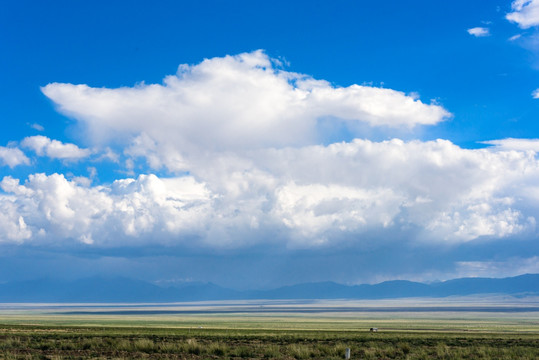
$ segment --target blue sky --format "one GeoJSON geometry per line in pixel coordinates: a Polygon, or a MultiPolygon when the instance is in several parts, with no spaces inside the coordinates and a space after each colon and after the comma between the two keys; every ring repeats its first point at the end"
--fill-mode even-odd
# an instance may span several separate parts
{"type": "Polygon", "coordinates": [[[248,1],[50,1],[8,1],[0,4],[0,102],[2,125],[0,133],[0,281],[53,277],[125,276],[161,283],[208,281],[237,288],[278,286],[297,282],[330,280],[350,284],[401,278],[428,281],[464,276],[506,276],[539,271],[539,245],[537,241],[539,213],[539,134],[539,31],[539,1],[276,1],[264,3],[248,1]]]}

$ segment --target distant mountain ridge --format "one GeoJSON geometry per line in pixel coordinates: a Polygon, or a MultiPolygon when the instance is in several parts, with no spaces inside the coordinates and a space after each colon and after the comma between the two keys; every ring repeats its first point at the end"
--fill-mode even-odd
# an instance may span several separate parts
{"type": "Polygon", "coordinates": [[[211,283],[188,283],[174,287],[164,287],[138,280],[123,278],[107,278],[97,277],[82,279],[75,281],[47,280],[48,279],[15,282],[0,284],[0,302],[87,302],[91,303],[104,302],[171,302],[217,300],[292,299],[388,299],[418,297],[439,297],[490,294],[499,294],[517,296],[532,296],[539,295],[539,274],[527,274],[518,276],[505,278],[463,278],[430,284],[401,280],[388,281],[372,285],[366,284],[349,286],[331,282],[305,283],[268,290],[239,291],[221,287],[211,283]]]}

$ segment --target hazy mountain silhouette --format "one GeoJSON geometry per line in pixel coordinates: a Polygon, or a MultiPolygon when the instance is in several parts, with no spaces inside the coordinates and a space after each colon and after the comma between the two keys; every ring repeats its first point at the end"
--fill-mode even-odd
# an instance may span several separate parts
{"type": "Polygon", "coordinates": [[[402,280],[388,281],[372,285],[367,284],[351,286],[330,282],[306,283],[266,290],[238,291],[221,287],[211,283],[185,283],[178,286],[165,287],[138,280],[123,278],[113,278],[95,277],[71,281],[43,279],[0,284],[0,302],[167,302],[217,300],[274,299],[382,299],[416,297],[436,297],[461,296],[479,294],[501,294],[517,296],[539,295],[539,274],[527,274],[514,277],[498,279],[492,278],[463,278],[430,284],[402,280]]]}

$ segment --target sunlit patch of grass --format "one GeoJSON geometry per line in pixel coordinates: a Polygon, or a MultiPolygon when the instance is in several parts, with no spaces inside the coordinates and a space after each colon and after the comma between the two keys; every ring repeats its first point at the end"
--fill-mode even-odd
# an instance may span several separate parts
{"type": "Polygon", "coordinates": [[[269,344],[263,348],[263,358],[268,359],[276,359],[281,357],[280,347],[276,345],[270,344],[269,344]]]}
{"type": "Polygon", "coordinates": [[[155,344],[154,343],[151,339],[145,338],[139,338],[141,339],[136,339],[133,343],[133,349],[137,351],[149,353],[147,352],[153,352],[155,348],[155,344]]]}

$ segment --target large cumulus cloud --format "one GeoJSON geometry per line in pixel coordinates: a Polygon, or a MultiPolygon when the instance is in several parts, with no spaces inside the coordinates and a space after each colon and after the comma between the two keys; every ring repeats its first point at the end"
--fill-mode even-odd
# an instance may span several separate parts
{"type": "Polygon", "coordinates": [[[66,179],[62,174],[34,174],[23,184],[11,177],[4,177],[0,185],[5,194],[0,197],[0,207],[10,210],[4,212],[0,222],[4,227],[0,241],[4,242],[25,240],[40,243],[51,243],[61,241],[71,241],[108,246],[132,245],[144,240],[165,243],[174,235],[190,235],[198,232],[207,223],[209,195],[203,184],[198,184],[191,176],[174,179],[159,179],[153,175],[142,175],[135,179],[118,180],[108,186],[85,187],[66,179]]]}
{"type": "MultiPolygon", "coordinates": [[[[43,93],[56,103],[60,111],[74,118],[89,135],[87,140],[94,150],[122,147],[121,154],[131,172],[135,158],[144,158],[151,170],[167,169],[169,176],[142,175],[94,186],[80,185],[89,182],[68,180],[63,174],[33,174],[23,181],[6,175],[1,183],[0,224],[3,242],[80,242],[95,246],[114,246],[150,244],[214,247],[239,247],[267,244],[296,248],[318,248],[341,244],[357,244],[376,241],[372,234],[407,234],[403,241],[455,244],[516,236],[533,237],[539,209],[539,188],[535,180],[539,174],[535,142],[515,139],[489,141],[494,147],[482,149],[464,149],[447,140],[425,141],[404,141],[397,139],[379,142],[358,138],[349,142],[319,145],[318,120],[350,124],[361,123],[368,127],[412,129],[417,126],[434,125],[449,117],[450,113],[435,102],[425,103],[418,98],[395,90],[359,85],[337,87],[325,81],[283,70],[262,51],[206,60],[197,65],[180,66],[178,74],[165,78],[165,83],[113,89],[54,83],[43,87],[43,93]]],[[[54,149],[71,150],[72,156],[82,159],[91,152],[73,145],[69,148],[43,136],[28,138],[22,144],[40,153],[54,149]]]]}
{"type": "Polygon", "coordinates": [[[344,240],[359,243],[365,240],[364,234],[376,231],[405,232],[414,227],[417,241],[460,243],[480,238],[494,239],[515,235],[529,236],[535,234],[535,222],[539,209],[539,187],[534,183],[539,173],[539,164],[533,153],[520,151],[466,150],[444,140],[429,142],[393,140],[379,143],[366,140],[356,140],[350,143],[279,149],[259,150],[239,158],[224,158],[216,154],[213,159],[192,168],[192,176],[160,178],[154,175],[142,175],[135,179],[118,180],[109,185],[86,187],[68,180],[62,175],[32,174],[23,185],[16,179],[6,176],[0,184],[5,193],[0,199],[1,207],[9,209],[2,222],[9,231],[3,241],[47,241],[62,239],[113,246],[130,245],[143,243],[183,244],[187,241],[203,246],[234,247],[272,241],[298,248],[327,246],[344,240]],[[279,238],[267,239],[267,232],[277,233],[279,238]]]}
{"type": "Polygon", "coordinates": [[[274,61],[261,51],[208,59],[197,65],[181,65],[177,74],[166,77],[163,84],[140,84],[134,87],[113,89],[97,88],[81,85],[53,83],[42,88],[43,93],[57,104],[60,111],[73,117],[87,128],[93,142],[123,141],[131,145],[126,151],[131,155],[149,158],[153,167],[165,166],[174,171],[186,170],[192,164],[192,156],[207,151],[233,151],[271,147],[298,146],[315,143],[319,138],[317,131],[317,119],[328,117],[338,118],[347,122],[360,122],[375,126],[400,127],[411,128],[417,125],[433,125],[449,117],[450,113],[438,104],[424,104],[416,97],[395,90],[359,85],[336,87],[323,80],[317,80],[309,76],[277,69],[274,61]]]}

